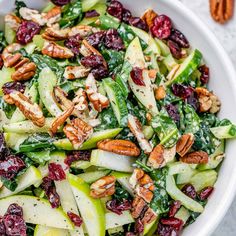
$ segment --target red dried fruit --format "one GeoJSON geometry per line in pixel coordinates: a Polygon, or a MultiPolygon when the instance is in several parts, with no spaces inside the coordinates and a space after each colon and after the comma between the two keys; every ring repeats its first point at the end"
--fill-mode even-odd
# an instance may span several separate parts
{"type": "Polygon", "coordinates": [[[58,6],[63,6],[71,2],[71,0],[51,0],[52,2],[53,3],[58,6]]]}
{"type": "Polygon", "coordinates": [[[92,46],[96,48],[98,48],[103,41],[105,33],[104,31],[101,31],[90,35],[86,38],[87,42],[92,46]]]}
{"type": "Polygon", "coordinates": [[[65,164],[69,166],[74,162],[79,160],[88,161],[90,160],[91,155],[91,151],[86,150],[84,151],[73,151],[68,154],[67,153],[67,157],[64,161],[65,164]]]}
{"type": "Polygon", "coordinates": [[[129,24],[133,26],[141,29],[147,32],[148,32],[148,27],[146,23],[141,18],[137,17],[131,17],[129,21],[129,24]]]}
{"type": "Polygon", "coordinates": [[[134,229],[135,233],[139,235],[143,233],[144,229],[144,225],[140,218],[138,218],[137,220],[136,218],[134,229]]]}
{"type": "Polygon", "coordinates": [[[4,134],[1,132],[0,133],[0,161],[3,160],[5,160],[5,156],[6,157],[10,155],[10,152],[6,145],[4,134]]]}
{"type": "Polygon", "coordinates": [[[75,226],[80,227],[82,225],[83,221],[80,216],[79,216],[76,214],[69,211],[70,212],[67,212],[68,217],[69,217],[74,224],[75,226]]]}
{"type": "Polygon", "coordinates": [[[207,65],[203,65],[198,68],[198,69],[201,73],[200,80],[203,85],[207,84],[209,82],[210,74],[209,67],[205,66],[207,65]]]}
{"type": "Polygon", "coordinates": [[[138,235],[132,232],[126,232],[125,236],[135,236],[138,235]]]}
{"type": "Polygon", "coordinates": [[[186,184],[181,190],[184,194],[193,199],[196,199],[197,195],[197,193],[193,185],[189,184],[186,184]]]}
{"type": "Polygon", "coordinates": [[[100,14],[95,10],[89,10],[91,11],[87,11],[85,14],[85,18],[91,18],[100,16],[100,14]]]}
{"type": "Polygon", "coordinates": [[[61,165],[59,164],[54,163],[50,163],[48,166],[49,172],[48,177],[53,180],[58,181],[60,181],[66,179],[66,175],[61,165]]]}
{"type": "Polygon", "coordinates": [[[183,33],[176,29],[173,29],[172,27],[171,33],[169,37],[169,39],[170,39],[179,45],[179,47],[184,48],[188,48],[190,47],[189,43],[187,39],[184,35],[183,33]]]}
{"type": "Polygon", "coordinates": [[[81,60],[81,64],[86,67],[92,68],[96,68],[100,66],[103,66],[103,57],[99,55],[92,54],[92,55],[87,56],[82,58],[81,60]]]}
{"type": "Polygon", "coordinates": [[[6,233],[6,235],[17,236],[27,236],[26,232],[27,228],[26,224],[22,217],[17,215],[6,215],[5,217],[4,215],[3,222],[5,227],[6,233]]]}
{"type": "Polygon", "coordinates": [[[208,199],[208,198],[212,193],[214,189],[215,188],[210,186],[208,187],[207,187],[201,190],[201,193],[200,191],[199,196],[200,200],[203,200],[201,201],[208,199]]]}
{"type": "Polygon", "coordinates": [[[177,230],[175,231],[180,231],[182,228],[184,224],[184,222],[180,219],[172,217],[168,218],[164,218],[160,219],[160,223],[163,225],[166,225],[171,227],[175,229],[177,230]]]}
{"type": "Polygon", "coordinates": [[[135,84],[141,86],[145,86],[145,84],[143,78],[143,70],[138,67],[134,67],[130,73],[130,75],[132,79],[135,84]]]}
{"type": "Polygon", "coordinates": [[[41,28],[39,24],[35,22],[31,21],[23,21],[17,31],[16,36],[19,43],[24,45],[32,41],[32,40],[34,36],[35,35],[40,33],[41,28]]]}
{"type": "Polygon", "coordinates": [[[124,199],[121,201],[120,201],[116,199],[112,199],[114,200],[107,201],[106,206],[107,209],[119,215],[121,215],[123,211],[130,210],[132,206],[130,202],[131,201],[129,201],[125,199],[124,199]]]}
{"type": "Polygon", "coordinates": [[[174,217],[177,212],[180,208],[181,206],[181,202],[179,201],[174,201],[170,207],[170,209],[168,215],[170,217],[174,217]]]}
{"type": "Polygon", "coordinates": [[[180,84],[173,84],[171,88],[173,93],[174,93],[174,95],[179,97],[183,99],[185,99],[189,97],[194,91],[194,90],[191,86],[187,86],[180,84]]]}
{"type": "Polygon", "coordinates": [[[174,57],[177,59],[180,59],[182,56],[181,52],[181,48],[178,46],[178,44],[171,40],[168,40],[167,44],[171,52],[171,53],[173,56],[174,57]]]}
{"type": "Polygon", "coordinates": [[[71,49],[71,50],[75,55],[79,55],[79,49],[82,39],[80,35],[81,34],[77,34],[73,36],[72,36],[65,40],[64,44],[67,48],[71,49]]]}
{"type": "Polygon", "coordinates": [[[14,203],[10,205],[9,206],[7,210],[6,215],[16,215],[22,217],[23,217],[23,211],[22,207],[15,203],[14,203]]]}
{"type": "Polygon", "coordinates": [[[107,68],[103,66],[99,66],[98,68],[95,68],[91,70],[91,72],[95,78],[96,79],[100,79],[108,76],[108,72],[107,68]]]}
{"type": "Polygon", "coordinates": [[[170,117],[177,123],[180,121],[180,115],[176,106],[172,104],[169,104],[165,106],[167,112],[170,117]]]}
{"type": "Polygon", "coordinates": [[[191,105],[195,110],[196,112],[199,108],[199,101],[196,93],[194,91],[187,99],[187,103],[191,105]]]}
{"type": "Polygon", "coordinates": [[[0,235],[4,235],[2,236],[6,235],[6,231],[5,226],[3,221],[3,217],[0,217],[0,235]]]}
{"type": "Polygon", "coordinates": [[[125,49],[125,47],[122,39],[119,35],[116,29],[110,29],[106,32],[105,36],[104,41],[105,46],[110,49],[113,49],[119,51],[125,49]]]}
{"type": "Polygon", "coordinates": [[[111,2],[107,9],[107,12],[111,15],[119,19],[120,20],[122,20],[123,6],[119,1],[112,0],[114,1],[111,1],[111,2]]]}
{"type": "Polygon", "coordinates": [[[0,68],[1,70],[4,64],[2,57],[2,55],[0,55],[0,68]]]}
{"type": "Polygon", "coordinates": [[[25,84],[19,82],[13,81],[15,82],[8,82],[3,85],[2,90],[5,95],[8,94],[9,94],[14,91],[18,91],[22,93],[24,93],[26,87],[25,84]]]}
{"type": "Polygon", "coordinates": [[[172,24],[171,20],[168,16],[164,15],[158,15],[154,20],[154,24],[151,29],[152,34],[156,37],[160,39],[167,39],[170,35],[171,34],[172,24]]]}
{"type": "Polygon", "coordinates": [[[123,10],[122,17],[122,21],[128,24],[129,24],[129,20],[130,20],[132,16],[131,12],[127,9],[124,8],[123,10]]]}

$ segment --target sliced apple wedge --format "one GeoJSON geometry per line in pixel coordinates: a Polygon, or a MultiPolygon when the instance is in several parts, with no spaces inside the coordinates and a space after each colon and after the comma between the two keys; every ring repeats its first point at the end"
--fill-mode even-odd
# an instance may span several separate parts
{"type": "Polygon", "coordinates": [[[56,228],[50,227],[39,225],[38,224],[35,228],[34,232],[34,236],[70,236],[70,235],[68,230],[56,228]]]}
{"type": "Polygon", "coordinates": [[[9,205],[15,203],[22,207],[24,215],[23,216],[24,220],[28,223],[34,224],[38,224],[51,227],[66,229],[73,229],[74,227],[73,223],[71,221],[65,212],[60,208],[53,209],[48,201],[44,199],[35,197],[33,196],[21,195],[17,195],[15,196],[11,196],[0,200],[0,215],[4,215],[9,205]]]}

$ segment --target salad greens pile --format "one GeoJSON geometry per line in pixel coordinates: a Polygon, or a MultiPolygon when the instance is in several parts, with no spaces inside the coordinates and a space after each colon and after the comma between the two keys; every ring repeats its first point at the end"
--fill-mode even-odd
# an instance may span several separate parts
{"type": "Polygon", "coordinates": [[[148,9],[141,18],[135,16],[118,1],[92,0],[52,0],[41,12],[27,7],[25,3],[17,0],[15,11],[5,16],[5,31],[0,33],[0,221],[0,235],[31,235],[38,236],[47,235],[114,236],[157,235],[161,236],[180,235],[183,228],[194,222],[203,211],[209,197],[213,192],[219,169],[225,155],[225,139],[236,138],[236,125],[226,119],[220,120],[217,116],[221,106],[219,98],[207,88],[210,74],[200,51],[191,47],[186,37],[174,25],[169,16],[157,14],[154,10],[148,9]]]}

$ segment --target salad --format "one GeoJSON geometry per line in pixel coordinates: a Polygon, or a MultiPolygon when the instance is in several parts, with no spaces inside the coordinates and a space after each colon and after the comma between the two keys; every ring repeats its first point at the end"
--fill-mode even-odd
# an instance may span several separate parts
{"type": "Polygon", "coordinates": [[[169,17],[158,13],[151,9],[146,10],[141,18],[134,15],[118,1],[92,0],[53,0],[41,11],[29,8],[25,3],[17,0],[14,11],[6,15],[4,32],[0,32],[0,96],[0,235],[35,236],[54,235],[123,236],[153,235],[166,236],[181,235],[183,228],[194,222],[203,211],[214,188],[220,166],[225,156],[225,139],[236,138],[236,126],[227,119],[217,118],[221,105],[219,98],[207,85],[210,78],[209,68],[205,64],[201,52],[191,47],[185,35],[177,29],[169,17]]]}

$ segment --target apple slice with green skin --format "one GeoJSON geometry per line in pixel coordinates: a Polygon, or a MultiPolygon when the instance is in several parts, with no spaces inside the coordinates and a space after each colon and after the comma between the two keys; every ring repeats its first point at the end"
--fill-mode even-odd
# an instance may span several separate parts
{"type": "Polygon", "coordinates": [[[39,225],[36,225],[34,232],[34,236],[70,236],[70,234],[68,230],[56,228],[39,225]]]}
{"type": "Polygon", "coordinates": [[[152,223],[147,224],[144,226],[144,230],[143,235],[150,235],[150,236],[154,235],[155,232],[157,228],[157,219],[151,222],[152,223]]]}
{"type": "Polygon", "coordinates": [[[90,183],[89,184],[94,182],[102,177],[106,175],[111,171],[109,170],[102,170],[100,171],[95,171],[79,174],[78,177],[82,178],[86,183],[90,183]]]}
{"type": "Polygon", "coordinates": [[[25,134],[9,133],[4,133],[4,136],[7,146],[16,151],[19,151],[19,147],[29,136],[29,134],[25,134]]]}
{"type": "Polygon", "coordinates": [[[68,175],[69,182],[73,192],[76,201],[84,223],[88,234],[90,236],[105,236],[105,214],[100,200],[99,199],[95,199],[90,196],[90,188],[88,184],[82,179],[78,177],[71,174],[68,175]]]}
{"type": "MultiPolygon", "coordinates": [[[[109,129],[101,131],[95,132],[91,137],[91,138],[84,142],[82,146],[78,149],[81,150],[85,150],[95,148],[97,144],[97,142],[101,141],[101,140],[113,138],[119,134],[121,132],[122,128],[117,128],[113,129],[109,129]]],[[[67,150],[75,150],[73,146],[69,140],[67,139],[60,139],[58,140],[57,140],[53,143],[58,149],[67,150]]]]}
{"type": "Polygon", "coordinates": [[[39,170],[33,166],[32,166],[28,168],[26,172],[17,178],[17,182],[18,184],[17,188],[13,192],[8,189],[9,188],[3,187],[0,190],[0,198],[8,197],[9,196],[14,195],[20,192],[34,184],[41,180],[42,178],[41,174],[39,170]]]}
{"type": "Polygon", "coordinates": [[[26,195],[14,195],[16,196],[11,196],[0,200],[0,215],[4,215],[9,205],[15,203],[22,207],[23,209],[23,216],[24,220],[28,223],[34,224],[38,224],[51,227],[66,229],[73,229],[74,227],[73,223],[71,221],[67,215],[62,209],[61,207],[53,209],[48,201],[44,199],[26,195]]]}
{"type": "Polygon", "coordinates": [[[135,162],[136,158],[128,156],[120,155],[119,155],[115,153],[105,151],[97,149],[96,150],[92,150],[91,157],[90,161],[92,165],[101,167],[112,170],[121,171],[130,173],[134,171],[133,170],[132,164],[135,162]]]}
{"type": "Polygon", "coordinates": [[[9,68],[3,67],[1,71],[0,69],[0,79],[1,77],[0,84],[0,96],[4,95],[3,94],[2,90],[2,86],[6,83],[12,81],[11,76],[15,71],[15,69],[13,68],[9,68]]]}

